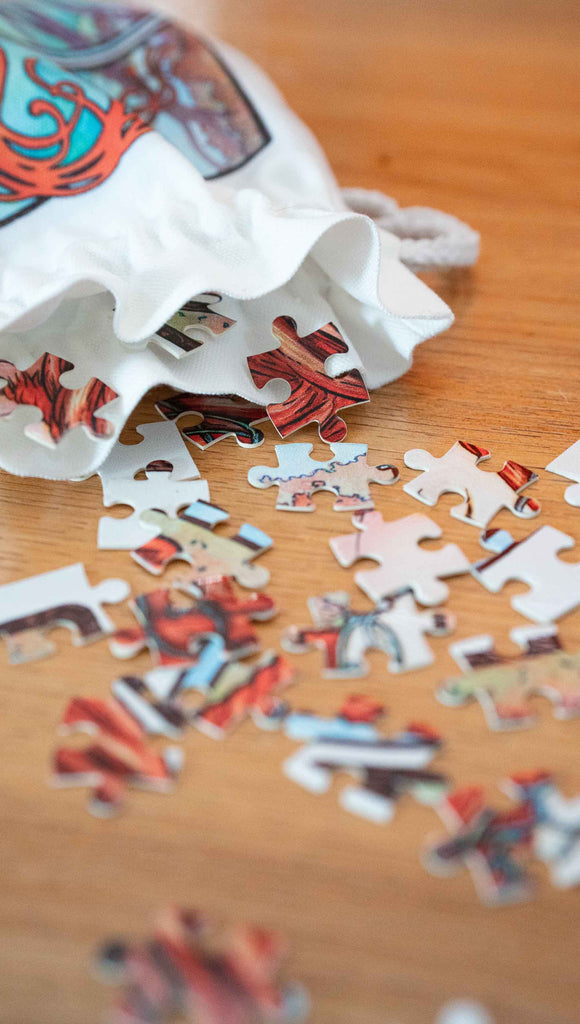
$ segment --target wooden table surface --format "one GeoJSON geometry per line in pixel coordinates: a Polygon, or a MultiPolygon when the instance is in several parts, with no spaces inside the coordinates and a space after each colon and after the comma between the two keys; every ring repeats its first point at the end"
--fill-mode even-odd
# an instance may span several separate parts
{"type": "MultiPolygon", "coordinates": [[[[281,763],[296,745],[247,724],[222,744],[193,732],[185,739],[186,768],[173,796],[131,793],[125,816],[104,823],[85,813],[85,791],[49,789],[46,782],[60,714],[72,694],[105,696],[120,667],[104,644],[75,649],[62,629],[57,657],[23,667],[4,667],[1,684],[3,801],[0,1019],[10,1024],[91,1024],[100,1020],[113,995],[89,974],[91,950],[101,939],[115,933],[144,937],[156,908],[169,901],[206,909],[224,919],[251,920],[286,931],[292,951],[287,970],[311,989],[314,1024],[428,1024],[443,1001],[464,994],[484,1001],[499,1024],[577,1024],[579,996],[578,975],[580,891],[558,891],[538,864],[536,900],[496,910],[481,907],[467,871],[445,880],[426,874],[419,857],[426,836],[444,832],[434,811],[403,798],[389,827],[377,827],[340,809],[338,781],[324,798],[310,795],[282,775],[281,763]]],[[[494,470],[509,456],[540,472],[541,519],[580,539],[580,512],[563,503],[564,483],[541,468],[580,435],[578,339],[579,228],[578,197],[579,28],[576,3],[426,0],[422,3],[264,0],[174,1],[172,9],[239,46],[263,65],[321,141],[341,184],[383,189],[404,204],[427,204],[453,212],[482,232],[482,257],[475,271],[428,279],[457,314],[453,329],[419,348],[412,371],[347,414],[350,442],[368,442],[373,460],[397,462],[403,482],[413,477],[401,459],[407,448],[425,446],[440,455],[458,438],[491,447],[494,470]]],[[[434,764],[461,784],[483,782],[496,802],[507,803],[493,787],[508,771],[553,769],[567,796],[580,791],[579,722],[557,722],[545,701],[536,702],[540,720],[533,730],[504,734],[488,732],[479,706],[453,711],[434,700],[435,685],[455,668],[444,639],[438,639],[434,667],[411,675],[388,675],[380,652],[371,654],[372,672],[364,682],[322,680],[319,654],[293,658],[300,676],[293,696],[299,705],[330,713],[348,692],[364,691],[389,705],[389,730],[412,720],[426,720],[443,733],[448,745],[434,764]]],[[[271,592],[281,605],[280,617],[260,629],[267,642],[276,646],[282,627],[308,620],[306,597],[323,589],[348,588],[361,606],[369,605],[328,549],[327,537],[348,531],[348,519],[331,512],[331,495],[321,495],[311,518],[275,513],[275,493],[250,489],[245,480],[249,465],[272,462],[275,437],[271,428],[258,455],[241,451],[231,439],[195,457],[215,501],[231,510],[233,526],[246,519],[272,533],[276,548],[261,560],[272,572],[271,592]]],[[[154,583],[125,553],[96,551],[96,525],[102,510],[98,477],[76,486],[3,477],[1,484],[1,582],[83,560],[93,583],[109,575],[123,575],[137,594],[154,583]]],[[[509,629],[526,623],[509,605],[517,583],[494,596],[465,576],[452,582],[449,608],[458,616],[456,639],[487,631],[509,653],[509,629]]],[[[450,518],[451,495],[434,508],[433,517],[473,561],[480,555],[477,531],[450,518]]],[[[375,493],[377,507],[389,518],[423,510],[397,486],[375,493]]],[[[572,650],[580,646],[580,611],[560,624],[564,643],[572,650]]],[[[495,522],[524,537],[528,527],[505,512],[495,522]]],[[[119,625],[132,620],[123,607],[112,612],[119,625]]],[[[308,429],[299,438],[315,441],[315,457],[325,450],[308,429]]],[[[154,418],[150,401],[133,421],[154,418]]],[[[144,671],[149,659],[141,654],[134,667],[144,671]]]]}

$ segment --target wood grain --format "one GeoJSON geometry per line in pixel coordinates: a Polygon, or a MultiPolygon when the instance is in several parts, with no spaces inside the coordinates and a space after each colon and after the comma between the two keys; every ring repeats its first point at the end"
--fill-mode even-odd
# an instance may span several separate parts
{"type": "MultiPolygon", "coordinates": [[[[293,951],[288,971],[309,985],[315,1024],[424,1024],[446,999],[466,994],[486,1002],[499,1024],[575,1024],[578,1019],[579,892],[558,892],[538,867],[538,898],[526,905],[493,910],[480,907],[467,872],[446,880],[430,877],[420,864],[424,836],[443,831],[434,812],[403,799],[390,827],[375,827],[340,810],[336,791],[317,799],[284,778],[279,765],[294,744],[246,725],[223,744],[193,733],[185,740],[186,769],[173,797],[132,794],[126,816],[107,824],[87,816],[83,790],[57,791],[45,785],[59,717],[71,694],[105,694],[119,667],[104,644],[76,650],[63,629],[56,658],[25,667],[8,668],[2,651],[1,705],[3,798],[0,1019],[8,1024],[75,1024],[100,1020],[112,995],[89,975],[90,954],[97,941],[111,934],[145,935],[155,908],[167,900],[201,907],[227,919],[250,919],[286,931],[293,951]]],[[[424,446],[440,455],[458,437],[492,448],[494,470],[508,456],[540,471],[541,518],[580,539],[580,513],[563,502],[564,484],[541,467],[579,436],[578,283],[580,268],[580,216],[577,203],[580,78],[578,6],[574,2],[427,0],[422,3],[267,1],[166,2],[165,7],[242,48],[266,68],[322,143],[341,183],[383,189],[404,204],[429,204],[456,213],[482,232],[482,257],[476,271],[429,279],[457,314],[453,329],[419,349],[412,371],[348,415],[350,441],[368,441],[373,458],[398,462],[403,482],[413,475],[401,462],[406,448],[424,446]]],[[[444,640],[435,640],[436,666],[411,676],[388,676],[381,655],[371,655],[372,672],[365,684],[321,681],[316,654],[294,659],[300,675],[294,698],[302,706],[331,712],[345,694],[362,689],[389,705],[389,729],[413,719],[427,721],[444,733],[449,745],[435,764],[462,784],[480,780],[492,787],[507,771],[545,767],[555,771],[567,795],[580,791],[579,722],[557,723],[542,701],[538,727],[521,733],[491,734],[478,707],[454,711],[435,702],[433,688],[454,667],[444,640]]],[[[274,432],[270,429],[258,459],[229,441],[195,457],[216,502],[231,510],[233,526],[246,519],[272,533],[277,546],[264,557],[282,613],[261,631],[275,646],[281,627],[307,619],[305,597],[324,588],[354,588],[351,572],[336,565],[326,539],[347,530],[349,520],[331,512],[331,495],[321,495],[311,518],[275,513],[275,493],[251,490],[244,481],[249,465],[273,459],[274,432]]],[[[153,584],[125,553],[96,552],[96,526],[101,510],[99,479],[73,485],[1,477],[0,583],[82,559],[92,581],[123,574],[137,593],[153,584]]],[[[524,622],[509,606],[516,584],[494,597],[468,577],[452,581],[449,606],[458,616],[457,638],[488,631],[509,652],[509,629],[524,622]]],[[[432,516],[473,560],[479,555],[477,532],[450,518],[453,497],[442,499],[432,516]]],[[[377,490],[376,503],[388,518],[421,510],[398,486],[377,490]]],[[[572,650],[580,645],[579,611],[562,621],[563,640],[572,650]]],[[[496,521],[522,537],[527,527],[505,513],[496,521]]],[[[150,401],[132,422],[153,418],[150,401]]],[[[131,621],[124,609],[112,612],[119,624],[131,621]]]]}

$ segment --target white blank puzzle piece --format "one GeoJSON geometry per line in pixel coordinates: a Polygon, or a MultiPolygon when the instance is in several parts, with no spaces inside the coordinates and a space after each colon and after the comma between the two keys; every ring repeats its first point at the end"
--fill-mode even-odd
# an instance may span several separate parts
{"type": "Polygon", "coordinates": [[[368,596],[377,603],[386,597],[411,589],[419,602],[425,605],[435,605],[445,601],[450,591],[440,579],[469,572],[472,566],[457,544],[448,544],[437,550],[422,549],[419,545],[421,540],[441,538],[442,530],[433,520],[419,513],[385,523],[379,511],[356,512],[351,521],[359,532],[330,539],[330,546],[340,564],[346,567],[363,558],[373,559],[381,563],[381,568],[356,573],[355,581],[368,596]]]}
{"type": "Polygon", "coordinates": [[[553,460],[546,466],[546,470],[575,481],[574,485],[570,486],[565,490],[564,497],[567,503],[575,507],[580,507],[580,439],[553,460]]]}
{"type": "Polygon", "coordinates": [[[104,580],[95,586],[91,586],[82,563],[77,563],[60,569],[24,579],[0,587],[0,636],[7,641],[10,662],[16,664],[39,659],[54,653],[55,646],[45,635],[50,629],[65,625],[72,629],[73,644],[82,645],[99,639],[115,630],[115,625],[100,606],[104,603],[117,603],[129,596],[130,588],[124,580],[112,578],[104,580]]]}
{"type": "Polygon", "coordinates": [[[133,515],[122,519],[105,516],[100,519],[98,529],[98,548],[108,550],[132,550],[140,546],[158,532],[140,520],[141,513],[155,508],[173,516],[182,508],[196,501],[209,499],[208,481],[199,480],[199,472],[175,423],[168,420],[140,425],[135,429],[145,438],[141,443],[130,445],[117,442],[99,472],[103,486],[103,503],[107,508],[116,505],[130,505],[134,510],[133,515]],[[144,469],[146,480],[135,479],[135,474],[144,469]]]}
{"type": "Polygon", "coordinates": [[[168,473],[168,478],[173,482],[200,478],[200,474],[180,431],[174,422],[164,420],[138,425],[135,430],[144,438],[141,442],[134,444],[127,444],[117,441],[106,460],[99,470],[103,484],[114,479],[134,479],[136,473],[140,471],[168,473]]]}
{"type": "Polygon", "coordinates": [[[107,483],[103,488],[103,504],[107,507],[123,504],[132,506],[134,510],[132,515],[122,519],[105,516],[99,520],[98,531],[98,548],[108,550],[133,550],[140,547],[158,533],[159,529],[142,521],[141,514],[149,510],[156,509],[175,517],[180,509],[198,500],[209,500],[209,488],[206,480],[171,482],[168,473],[146,474],[147,480],[135,480],[115,479],[107,483]]]}
{"type": "Polygon", "coordinates": [[[509,459],[498,473],[485,472],[479,469],[479,463],[490,459],[490,454],[488,450],[458,440],[442,457],[436,458],[423,449],[408,450],[404,455],[405,466],[424,472],[403,486],[405,492],[430,506],[434,506],[444,493],[457,493],[463,496],[464,501],[451,509],[451,515],[461,521],[484,529],[501,509],[506,508],[521,518],[534,518],[540,511],[540,505],[533,499],[521,496],[521,490],[538,480],[534,472],[509,459]]]}
{"type": "Polygon", "coordinates": [[[472,569],[473,574],[490,592],[498,593],[509,580],[517,580],[529,584],[529,593],[515,595],[511,600],[512,607],[523,615],[538,623],[549,623],[572,611],[580,602],[580,562],[567,563],[556,557],[559,551],[574,548],[575,542],[573,538],[552,526],[546,525],[531,533],[521,541],[515,542],[508,531],[490,530],[482,535],[481,542],[484,547],[494,552],[493,556],[477,563],[472,569]]]}

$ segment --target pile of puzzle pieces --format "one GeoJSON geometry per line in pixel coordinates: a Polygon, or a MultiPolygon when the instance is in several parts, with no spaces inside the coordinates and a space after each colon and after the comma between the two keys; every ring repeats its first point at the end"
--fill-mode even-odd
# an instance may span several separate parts
{"type": "MultiPolygon", "coordinates": [[[[345,569],[366,558],[378,566],[355,571],[354,582],[372,603],[359,609],[347,589],[304,596],[313,622],[285,627],[280,645],[292,656],[317,650],[323,679],[359,679],[370,673],[367,651],[383,653],[381,672],[416,673],[435,660],[429,638],[451,635],[458,624],[446,607],[451,579],[466,574],[495,594],[511,579],[527,583],[530,590],[511,599],[512,608],[534,623],[511,630],[520,653],[501,654],[489,634],[453,641],[449,650],[463,674],[442,680],[434,696],[451,709],[478,701],[490,729],[502,732],[538,725],[531,699],[544,696],[562,722],[580,716],[580,654],[562,649],[555,621],[580,605],[580,563],[561,562],[557,552],[574,547],[574,539],[545,523],[519,540],[491,524],[502,509],[525,521],[541,514],[540,504],[525,491],[539,479],[535,472],[510,459],[495,474],[480,467],[491,455],[481,446],[458,440],[438,457],[422,449],[407,450],[403,462],[419,474],[403,484],[405,495],[433,507],[446,492],[459,495],[450,516],[478,529],[486,555],[473,565],[456,543],[424,548],[423,540],[441,540],[442,528],[420,511],[391,520],[374,506],[399,479],[399,469],[389,461],[369,462],[368,444],[344,442],[347,428],[340,412],[369,399],[361,374],[355,367],[332,377],[326,361],[350,350],[333,323],[302,337],[292,316],[280,315],[272,322],[275,348],[248,358],[248,370],[258,389],[280,379],[290,387],[288,399],[264,406],[229,395],[172,394],[156,403],[160,420],[138,426],[139,444],[115,443],[99,470],[105,508],[128,504],[133,512],[125,519],[101,516],[96,539],[99,549],[125,551],[144,572],[159,578],[173,562],[180,562],[181,574],[128,600],[136,625],[118,630],[102,607],[129,599],[129,588],[121,578],[91,585],[81,563],[0,586],[0,630],[13,666],[55,654],[50,630],[66,624],[76,645],[108,638],[112,656],[125,661],[148,651],[150,667],[138,673],[114,674],[108,697],[71,695],[59,725],[62,741],[53,754],[51,781],[55,786],[88,788],[91,813],[110,818],[126,805],[129,788],[170,793],[184,765],[184,741],[190,729],[219,740],[245,721],[301,744],[281,765],[287,778],[314,795],[328,792],[336,775],[349,777],[337,800],[344,810],[382,826],[392,821],[398,800],[407,794],[434,808],[451,834],[428,845],[423,862],[434,873],[449,874],[466,865],[485,904],[503,904],[528,898],[533,888],[528,868],[533,856],[548,865],[552,883],[561,888],[580,884],[580,800],[562,797],[549,771],[514,773],[504,786],[516,803],[507,811],[488,806],[482,788],[432,770],[431,762],[449,748],[429,725],[414,722],[389,737],[380,730],[386,709],[363,694],[352,694],[330,718],[290,705],[286,690],[296,682],[299,664],[261,645],[258,625],[278,612],[266,588],[270,574],[262,559],[274,540],[258,527],[245,522],[230,532],[228,512],[211,502],[209,485],[191,458],[191,445],[205,450],[230,437],[247,450],[263,445],[266,436],[259,426],[269,420],[283,439],[312,421],[329,447],[329,459],[315,461],[310,443],[275,444],[276,465],[253,465],[246,478],[254,489],[277,488],[277,511],[316,513],[319,491],[331,492],[335,513],[351,513],[353,530],[329,538],[330,551],[345,569]]],[[[197,916],[171,910],[150,946],[135,951],[121,946],[105,957],[108,967],[123,975],[120,1020],[164,1021],[189,1010],[191,971],[202,980],[208,1024],[222,1019],[224,991],[204,950],[205,924],[197,916]],[[153,948],[176,960],[184,979],[160,967],[153,948]]],[[[49,352],[27,367],[1,363],[0,417],[10,417],[19,405],[35,407],[42,417],[23,429],[29,439],[48,446],[58,445],[69,431],[81,428],[97,442],[115,431],[103,413],[117,395],[97,379],[70,390],[60,380],[73,364],[49,352]]],[[[244,960],[256,938],[250,933],[235,940],[219,967],[227,974],[232,1013],[245,1004],[262,1020],[300,1020],[301,1006],[285,999],[271,980],[278,963],[277,945],[264,935],[253,990],[247,992],[244,960]]],[[[180,359],[236,327],[219,294],[193,298],[149,341],[180,359]]],[[[580,440],[546,467],[575,482],[564,493],[569,504],[580,507],[580,440]]]]}

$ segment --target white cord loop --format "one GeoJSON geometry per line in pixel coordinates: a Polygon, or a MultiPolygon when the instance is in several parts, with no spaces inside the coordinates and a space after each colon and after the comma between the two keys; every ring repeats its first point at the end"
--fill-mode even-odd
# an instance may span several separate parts
{"type": "Polygon", "coordinates": [[[353,188],[341,190],[344,200],[353,211],[369,216],[380,227],[389,231],[401,240],[399,255],[402,262],[412,270],[441,269],[472,266],[478,259],[480,243],[479,234],[454,216],[435,209],[424,207],[399,208],[397,202],[380,191],[353,188]]]}

